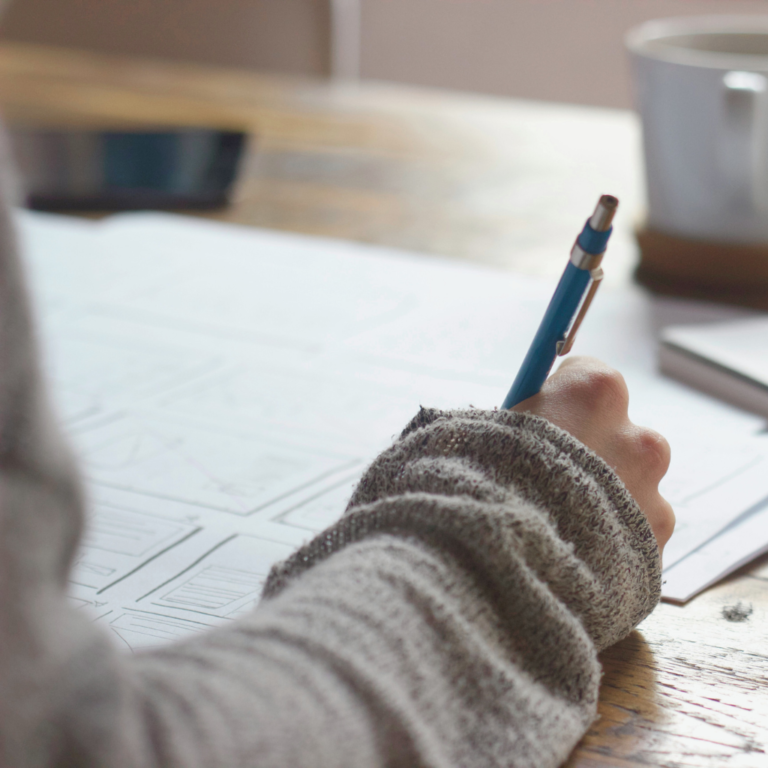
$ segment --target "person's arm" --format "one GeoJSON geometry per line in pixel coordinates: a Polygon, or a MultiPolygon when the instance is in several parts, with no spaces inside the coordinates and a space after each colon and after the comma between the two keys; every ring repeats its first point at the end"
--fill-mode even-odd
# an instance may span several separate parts
{"type": "MultiPolygon", "coordinates": [[[[82,521],[82,499],[76,468],[48,412],[35,353],[32,326],[8,219],[0,219],[0,764],[4,766],[314,766],[558,766],[594,718],[600,672],[595,652],[623,636],[654,607],[659,595],[659,554],[650,525],[611,467],[581,443],[543,418],[524,413],[421,412],[398,442],[371,466],[342,520],[272,572],[261,606],[245,619],[185,642],[131,657],[118,653],[104,633],[66,603],[66,582],[82,521]]],[[[630,460],[638,445],[616,438],[621,461],[630,460]]],[[[585,389],[576,385],[553,398],[560,405],[585,389]]],[[[598,417],[611,435],[613,417],[598,417]]],[[[654,463],[654,477],[662,474],[663,456],[654,463]]],[[[596,415],[606,394],[597,388],[596,415]]]]}

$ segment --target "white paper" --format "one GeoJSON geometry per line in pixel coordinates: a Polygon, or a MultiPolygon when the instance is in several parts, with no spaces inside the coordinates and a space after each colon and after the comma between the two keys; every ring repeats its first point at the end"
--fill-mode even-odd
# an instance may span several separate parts
{"type": "Polygon", "coordinates": [[[764,503],[744,519],[730,526],[716,537],[703,545],[672,567],[664,570],[662,591],[665,598],[671,601],[683,603],[689,600],[697,594],[754,559],[768,551],[768,505],[764,503]]]}
{"type": "MultiPolygon", "coordinates": [[[[89,527],[72,576],[71,599],[109,629],[127,650],[156,645],[230,620],[253,608],[270,565],[339,518],[365,465],[398,434],[420,406],[494,408],[502,402],[554,288],[551,282],[354,244],[249,229],[159,214],[120,215],[95,224],[26,213],[20,215],[43,331],[46,366],[59,410],[81,459],[90,490],[89,527]]],[[[755,435],[762,421],[654,374],[657,308],[640,290],[633,290],[600,293],[577,338],[577,353],[598,355],[624,372],[631,390],[630,416],[665,433],[673,447],[672,469],[663,487],[677,507],[679,531],[669,552],[690,553],[768,493],[761,473],[768,456],[768,441],[755,435]]]]}

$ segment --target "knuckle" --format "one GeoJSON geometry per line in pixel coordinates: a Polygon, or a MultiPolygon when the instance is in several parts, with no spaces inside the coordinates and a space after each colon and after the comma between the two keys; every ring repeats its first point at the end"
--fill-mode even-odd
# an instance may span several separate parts
{"type": "Polygon", "coordinates": [[[673,534],[676,522],[676,516],[671,506],[666,500],[662,499],[661,509],[652,526],[654,533],[660,546],[663,547],[669,540],[673,534]]]}
{"type": "Polygon", "coordinates": [[[660,434],[654,430],[646,428],[640,428],[636,437],[636,443],[637,449],[640,454],[645,465],[656,470],[663,476],[669,468],[671,457],[671,449],[667,440],[660,434]]]}
{"type": "Polygon", "coordinates": [[[603,408],[608,405],[619,408],[623,411],[627,409],[629,398],[627,386],[623,376],[617,371],[607,368],[592,371],[584,380],[585,390],[583,394],[595,407],[603,408]]]}

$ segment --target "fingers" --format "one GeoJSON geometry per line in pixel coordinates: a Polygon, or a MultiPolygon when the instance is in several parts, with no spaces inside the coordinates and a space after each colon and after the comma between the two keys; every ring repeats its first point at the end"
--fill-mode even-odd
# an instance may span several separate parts
{"type": "Polygon", "coordinates": [[[633,424],[628,417],[629,392],[622,374],[596,359],[585,357],[572,357],[565,360],[558,369],[545,383],[540,393],[518,405],[512,410],[527,411],[540,415],[569,432],[606,461],[616,472],[648,518],[661,549],[666,544],[674,527],[674,515],[670,506],[659,493],[658,486],[669,468],[671,453],[667,440],[653,430],[633,424]]]}
{"type": "Polygon", "coordinates": [[[545,383],[540,393],[514,407],[513,410],[533,412],[544,417],[567,431],[604,458],[616,433],[625,428],[628,423],[628,409],[629,397],[626,384],[620,373],[594,358],[578,357],[565,361],[560,367],[545,383]]]}
{"type": "Polygon", "coordinates": [[[619,438],[619,443],[613,452],[617,462],[614,468],[631,494],[647,517],[661,552],[674,531],[675,517],[672,507],[663,497],[659,491],[659,483],[666,474],[670,465],[671,455],[670,446],[666,439],[654,430],[630,424],[619,438]]]}
{"type": "Polygon", "coordinates": [[[597,359],[586,357],[578,357],[565,360],[558,369],[545,383],[543,391],[551,393],[568,391],[568,395],[578,407],[592,414],[598,412],[606,416],[627,417],[629,401],[629,393],[625,380],[619,372],[597,359]]]}
{"type": "Polygon", "coordinates": [[[656,538],[661,553],[663,553],[664,547],[671,537],[674,531],[676,520],[674,511],[671,505],[659,494],[656,503],[644,510],[656,538]]]}
{"type": "Polygon", "coordinates": [[[671,449],[667,440],[655,430],[631,424],[631,436],[632,444],[629,449],[633,456],[637,471],[647,478],[658,483],[666,474],[669,468],[671,459],[671,449]]]}

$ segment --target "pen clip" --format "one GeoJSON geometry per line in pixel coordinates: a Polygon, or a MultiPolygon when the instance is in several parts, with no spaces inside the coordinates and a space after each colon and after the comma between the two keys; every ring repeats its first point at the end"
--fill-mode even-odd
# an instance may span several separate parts
{"type": "Polygon", "coordinates": [[[565,338],[557,343],[556,347],[557,355],[562,356],[570,352],[573,346],[576,334],[584,318],[602,280],[604,276],[603,270],[600,267],[591,272],[592,280],[588,291],[582,303],[577,316],[570,328],[565,338]]]}

